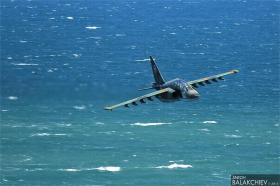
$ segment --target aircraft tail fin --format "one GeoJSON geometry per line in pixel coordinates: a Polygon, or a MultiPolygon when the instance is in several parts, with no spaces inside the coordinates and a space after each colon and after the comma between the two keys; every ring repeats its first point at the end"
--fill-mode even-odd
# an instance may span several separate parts
{"type": "Polygon", "coordinates": [[[154,77],[155,81],[155,84],[159,85],[164,84],[165,81],[164,80],[154,60],[152,57],[153,56],[150,56],[150,60],[151,64],[154,77]]]}

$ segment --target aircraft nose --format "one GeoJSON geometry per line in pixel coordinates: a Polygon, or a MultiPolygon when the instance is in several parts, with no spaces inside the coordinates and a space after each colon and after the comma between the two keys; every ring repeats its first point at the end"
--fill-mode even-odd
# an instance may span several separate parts
{"type": "Polygon", "coordinates": [[[197,91],[193,90],[189,90],[187,94],[187,97],[192,98],[198,98],[199,97],[199,93],[197,91]]]}

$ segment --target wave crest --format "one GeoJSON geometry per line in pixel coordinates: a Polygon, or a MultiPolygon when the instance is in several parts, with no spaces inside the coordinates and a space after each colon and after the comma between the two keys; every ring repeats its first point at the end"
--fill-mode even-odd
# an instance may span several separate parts
{"type": "Polygon", "coordinates": [[[217,121],[203,121],[204,124],[217,124],[217,121]]]}
{"type": "Polygon", "coordinates": [[[88,171],[94,170],[103,171],[113,172],[117,172],[121,171],[121,168],[120,167],[110,166],[105,166],[107,167],[100,166],[102,167],[92,168],[82,168],[80,169],[74,168],[58,169],[59,171],[72,172],[88,171]]]}
{"type": "Polygon", "coordinates": [[[108,166],[106,167],[100,167],[96,168],[97,170],[102,171],[117,172],[121,170],[121,168],[120,167],[108,166]]]}
{"type": "Polygon", "coordinates": [[[154,168],[166,168],[170,169],[185,168],[192,168],[192,165],[184,164],[180,164],[175,163],[171,164],[167,166],[159,166],[154,168]]]}
{"type": "Polygon", "coordinates": [[[170,123],[157,122],[155,123],[143,123],[137,122],[129,125],[136,126],[152,126],[165,125],[172,124],[170,123]]]}

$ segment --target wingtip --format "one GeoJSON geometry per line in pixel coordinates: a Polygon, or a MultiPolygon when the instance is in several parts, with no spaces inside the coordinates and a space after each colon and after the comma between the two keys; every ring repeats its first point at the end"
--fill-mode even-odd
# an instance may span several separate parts
{"type": "Polygon", "coordinates": [[[234,73],[238,73],[239,71],[240,70],[235,70],[237,69],[231,71],[234,73]]]}
{"type": "Polygon", "coordinates": [[[104,110],[112,111],[113,109],[109,107],[104,107],[104,110]]]}

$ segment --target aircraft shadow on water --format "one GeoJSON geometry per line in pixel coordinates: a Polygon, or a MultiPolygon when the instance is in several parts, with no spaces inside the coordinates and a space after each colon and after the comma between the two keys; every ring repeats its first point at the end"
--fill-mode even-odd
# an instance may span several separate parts
{"type": "Polygon", "coordinates": [[[140,89],[139,90],[155,89],[156,91],[144,95],[136,98],[125,101],[115,105],[104,107],[105,110],[112,110],[119,107],[123,106],[128,108],[130,104],[135,106],[139,103],[143,104],[147,101],[153,101],[153,97],[157,98],[163,102],[170,102],[177,101],[181,99],[196,99],[200,96],[196,89],[200,86],[205,86],[205,85],[220,81],[220,80],[224,80],[224,76],[240,72],[237,70],[233,70],[223,73],[203,78],[191,81],[186,81],[182,79],[177,78],[169,81],[165,81],[160,72],[153,58],[150,55],[150,61],[155,82],[153,83],[151,87],[140,89]]]}

